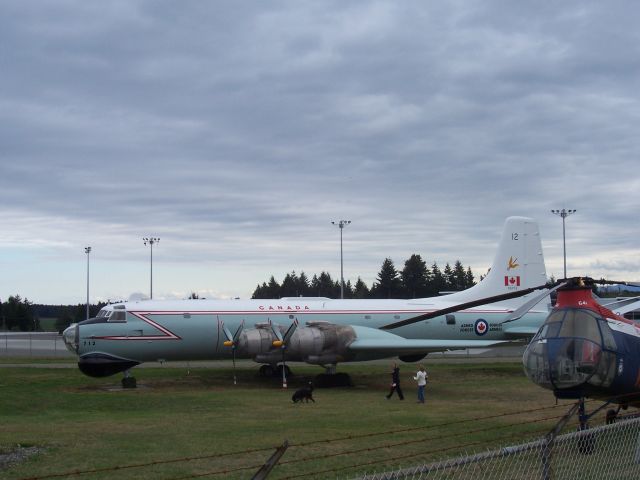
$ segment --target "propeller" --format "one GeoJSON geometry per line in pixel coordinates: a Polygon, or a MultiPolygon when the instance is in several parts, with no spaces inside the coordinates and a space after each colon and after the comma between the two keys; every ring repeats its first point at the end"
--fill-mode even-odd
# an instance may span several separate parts
{"type": "Polygon", "coordinates": [[[226,339],[223,344],[224,346],[233,348],[232,349],[233,375],[234,379],[234,385],[238,384],[237,383],[236,370],[236,350],[239,339],[241,333],[244,328],[244,319],[242,320],[235,333],[232,335],[228,328],[224,324],[224,322],[218,319],[219,322],[226,339]]]}
{"type": "Polygon", "coordinates": [[[272,331],[277,340],[272,341],[273,346],[281,349],[282,353],[282,370],[283,388],[287,388],[286,369],[285,356],[285,352],[289,341],[297,328],[299,323],[297,317],[289,327],[283,336],[279,329],[272,323],[270,323],[272,331]]]}

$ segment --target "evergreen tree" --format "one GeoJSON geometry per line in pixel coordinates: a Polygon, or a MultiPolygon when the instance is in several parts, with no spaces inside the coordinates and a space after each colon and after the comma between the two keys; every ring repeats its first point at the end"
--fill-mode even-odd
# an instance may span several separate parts
{"type": "Polygon", "coordinates": [[[286,274],[281,286],[280,291],[280,297],[295,297],[299,296],[298,289],[298,278],[294,270],[291,274],[286,274]]]}
{"type": "Polygon", "coordinates": [[[369,289],[364,281],[359,277],[358,277],[352,293],[352,298],[359,299],[364,299],[369,298],[370,294],[369,289]]]}
{"type": "Polygon", "coordinates": [[[459,259],[457,260],[454,265],[452,276],[452,285],[453,289],[457,291],[461,291],[465,289],[467,283],[466,279],[467,279],[465,271],[463,266],[459,259]]]}
{"type": "Polygon", "coordinates": [[[298,289],[298,295],[301,296],[309,296],[310,294],[310,287],[308,278],[304,272],[303,270],[298,277],[298,283],[297,281],[298,289]]]}
{"type": "Polygon", "coordinates": [[[263,282],[262,285],[258,284],[252,296],[253,299],[264,299],[268,298],[266,294],[268,288],[266,282],[263,282]]]}
{"type": "Polygon", "coordinates": [[[454,289],[453,282],[453,271],[449,263],[446,263],[445,267],[443,271],[444,286],[445,290],[450,291],[454,289]]]}
{"type": "Polygon", "coordinates": [[[266,298],[270,299],[274,299],[281,298],[281,287],[275,279],[273,275],[270,278],[265,294],[266,294],[266,298]]]}
{"type": "Polygon", "coordinates": [[[314,275],[311,286],[315,296],[322,297],[336,298],[339,297],[339,284],[333,281],[329,273],[322,271],[319,277],[314,275]],[[336,297],[336,287],[338,294],[336,297]]]}
{"type": "Polygon", "coordinates": [[[10,330],[17,327],[19,331],[33,331],[37,326],[34,317],[32,305],[27,299],[23,299],[18,295],[14,296],[10,296],[4,307],[3,312],[4,310],[5,323],[7,330],[10,330]]]}
{"type": "Polygon", "coordinates": [[[431,281],[429,287],[429,295],[433,296],[438,295],[441,291],[445,290],[445,286],[446,284],[442,273],[436,262],[434,262],[431,268],[431,272],[432,276],[431,281]]]}
{"type": "Polygon", "coordinates": [[[429,273],[425,260],[424,262],[420,255],[413,254],[409,259],[405,261],[404,268],[401,273],[402,284],[404,293],[407,298],[419,298],[427,296],[427,285],[429,273]]]}
{"type": "Polygon", "coordinates": [[[402,283],[399,274],[395,268],[393,262],[390,258],[386,258],[383,263],[380,272],[378,273],[377,282],[372,288],[372,292],[375,298],[397,298],[400,296],[402,283]]]}
{"type": "Polygon", "coordinates": [[[470,288],[475,285],[474,276],[472,272],[470,267],[468,267],[465,276],[465,288],[470,288]]]}

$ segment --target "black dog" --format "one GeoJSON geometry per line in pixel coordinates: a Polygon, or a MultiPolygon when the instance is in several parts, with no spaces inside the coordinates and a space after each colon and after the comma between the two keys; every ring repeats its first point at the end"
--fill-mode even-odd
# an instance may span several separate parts
{"type": "Polygon", "coordinates": [[[292,399],[293,403],[301,402],[305,400],[307,404],[309,400],[315,403],[312,394],[313,390],[313,386],[312,382],[309,382],[308,386],[300,388],[293,394],[292,399]]]}

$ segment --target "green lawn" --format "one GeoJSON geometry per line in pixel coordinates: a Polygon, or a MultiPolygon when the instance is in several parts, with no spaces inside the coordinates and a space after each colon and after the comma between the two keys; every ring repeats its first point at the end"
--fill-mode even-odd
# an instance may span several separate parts
{"type": "Polygon", "coordinates": [[[174,479],[227,471],[207,478],[249,478],[286,438],[291,445],[270,478],[279,479],[309,474],[306,478],[345,478],[356,473],[432,461],[460,453],[519,443],[545,433],[568,408],[566,403],[556,407],[552,394],[531,384],[524,376],[520,363],[427,364],[430,376],[426,405],[415,404],[415,387],[411,379],[414,365],[401,365],[406,400],[385,400],[389,379],[387,365],[340,365],[340,370],[351,374],[355,387],[315,390],[316,404],[291,404],[291,393],[318,373],[320,369],[296,364],[288,390],[282,390],[279,380],[258,378],[255,368],[242,367],[238,373],[238,386],[232,386],[231,368],[193,368],[188,376],[185,369],[160,367],[135,370],[139,388],[131,392],[108,389],[119,384],[120,376],[103,379],[89,379],[75,369],[0,368],[0,453],[19,446],[44,446],[45,452],[0,473],[1,478],[18,479],[78,471],[105,470],[68,478],[174,479]],[[151,464],[143,467],[112,470],[138,464],[151,464]],[[189,457],[205,457],[197,460],[180,460],[189,457]],[[368,464],[359,468],[344,467],[368,464]]]}

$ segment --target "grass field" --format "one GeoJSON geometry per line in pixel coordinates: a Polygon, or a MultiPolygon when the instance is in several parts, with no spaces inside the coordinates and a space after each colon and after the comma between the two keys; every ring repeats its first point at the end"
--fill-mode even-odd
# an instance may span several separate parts
{"type": "Polygon", "coordinates": [[[520,362],[426,364],[430,375],[426,405],[416,404],[412,365],[401,365],[406,400],[385,400],[390,377],[387,364],[340,365],[340,370],[351,374],[355,387],[315,390],[316,404],[291,404],[292,391],[312,378],[320,369],[301,365],[292,365],[296,376],[290,379],[289,390],[282,390],[279,380],[256,377],[256,368],[242,367],[238,372],[238,385],[233,387],[231,367],[185,369],[160,367],[135,370],[139,388],[130,392],[111,388],[119,385],[120,376],[103,379],[89,379],[75,369],[60,369],[4,367],[0,369],[0,452],[15,449],[17,445],[44,447],[43,452],[0,472],[0,477],[9,479],[38,478],[75,471],[92,471],[67,478],[169,479],[188,478],[206,474],[206,478],[249,478],[285,439],[291,444],[270,478],[346,478],[357,473],[427,462],[466,452],[484,451],[491,447],[510,445],[544,435],[568,409],[568,402],[557,406],[551,393],[532,385],[524,376],[520,362]],[[147,466],[123,468],[143,464],[147,466]]]}

